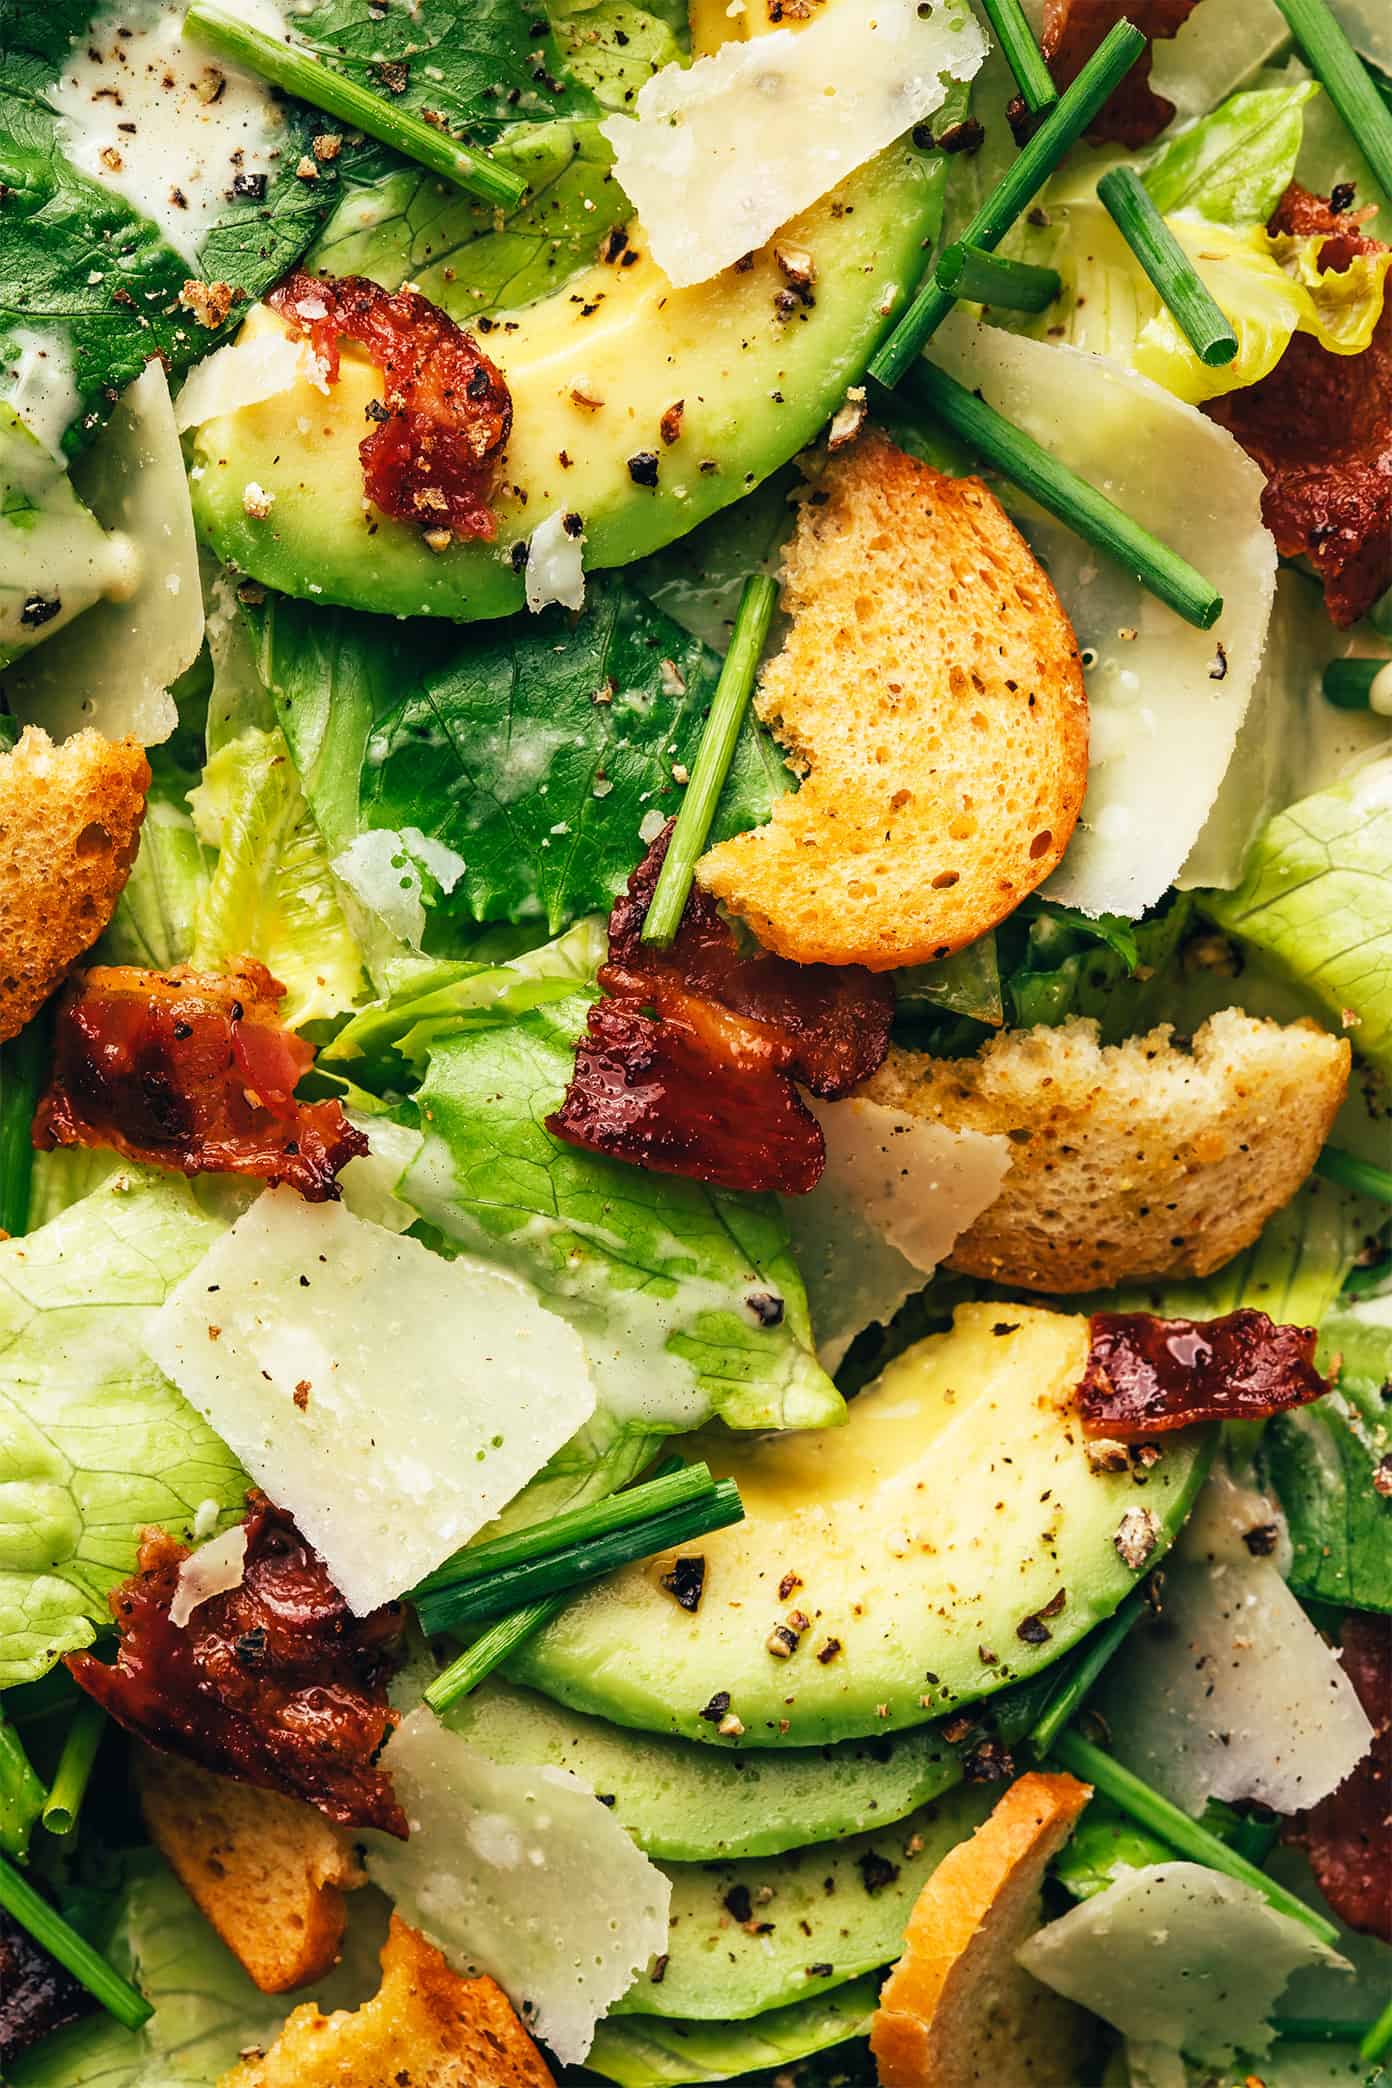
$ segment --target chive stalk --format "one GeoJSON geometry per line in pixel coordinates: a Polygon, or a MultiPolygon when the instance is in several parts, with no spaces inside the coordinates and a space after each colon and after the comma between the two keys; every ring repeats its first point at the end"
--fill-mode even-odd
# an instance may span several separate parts
{"type": "Polygon", "coordinates": [[[1311,71],[1316,75],[1371,168],[1384,197],[1392,202],[1392,116],[1370,73],[1325,0],[1275,0],[1311,71]]]}
{"type": "Polygon", "coordinates": [[[1330,662],[1322,674],[1322,693],[1325,700],[1335,707],[1346,710],[1371,709],[1382,715],[1392,715],[1392,661],[1385,658],[1345,658],[1330,662]]]}
{"type": "Polygon", "coordinates": [[[56,1772],[41,1814],[42,1824],[49,1833],[59,1836],[70,1834],[76,1825],[106,1723],[106,1715],[101,1705],[85,1695],[76,1709],[66,1736],[56,1772]]]}
{"type": "Polygon", "coordinates": [[[1324,1147],[1315,1164],[1316,1172],[1339,1185],[1385,1203],[1392,1204],[1392,1172],[1360,1159],[1336,1147],[1324,1147]]]}
{"type": "Polygon", "coordinates": [[[456,1700],[472,1691],[517,1648],[561,1612],[569,1600],[568,1593],[548,1597],[518,1609],[487,1627],[424,1691],[424,1700],[437,1715],[443,1715],[456,1700]]]}
{"type": "Polygon", "coordinates": [[[1019,0],[983,0],[984,9],[1029,111],[1037,115],[1058,101],[1058,93],[1019,0]]]}
{"type": "Polygon", "coordinates": [[[937,265],[936,281],[952,298],[1010,310],[1037,313],[1044,311],[1061,293],[1062,281],[1057,271],[995,254],[986,248],[959,241],[946,248],[937,265]]]}
{"type": "MultiPolygon", "coordinates": [[[[1147,47],[1147,38],[1127,20],[1118,21],[961,233],[962,243],[993,250],[1093,120],[1101,107],[1147,47]]],[[[953,308],[953,297],[931,277],[868,365],[870,375],[888,388],[896,386],[919,356],[925,344],[953,308]]]]}
{"type": "Polygon", "coordinates": [[[139,2030],[154,2012],[151,2004],[128,1982],[24,1879],[4,1857],[0,1856],[0,1904],[31,1936],[92,1993],[99,2003],[129,2031],[139,2030]]]}
{"type": "Polygon", "coordinates": [[[1145,1607],[1145,1596],[1139,1589],[1128,1596],[1109,1620],[1090,1634],[1075,1665],[1062,1677],[1029,1735],[1029,1743],[1037,1757],[1044,1757],[1081,1709],[1105,1667],[1124,1642],[1145,1607]]]}
{"type": "Polygon", "coordinates": [[[46,1795],[44,1787],[29,1761],[21,1741],[12,1725],[0,1718],[0,1852],[22,1861],[27,1852],[32,1826],[42,1811],[46,1795]]]}
{"type": "Polygon", "coordinates": [[[1356,2044],[1369,2033],[1372,2027],[1364,2022],[1351,2022],[1325,2018],[1304,2018],[1273,2016],[1268,2019],[1270,2028],[1279,2042],[1356,2044]]]}
{"type": "Polygon", "coordinates": [[[1050,1759],[1097,1789],[1117,1807],[1182,1856],[1220,1872],[1252,1887],[1280,1912],[1297,1921],[1332,1948],[1338,1944],[1338,1929],[1206,1828],[1194,1820],[1108,1754],[1071,1729],[1057,1736],[1050,1759]]]}
{"type": "Polygon", "coordinates": [[[1096,185],[1098,195],[1141,267],[1199,359],[1210,368],[1232,363],[1238,351],[1238,339],[1230,322],[1200,278],[1190,258],[1154,204],[1134,169],[1120,165],[1107,172],[1096,185]]]}
{"type": "Polygon", "coordinates": [[[46,1054],[47,1025],[42,1015],[33,1018],[15,1037],[0,1047],[0,1235],[19,1236],[28,1230],[34,1155],[31,1124],[42,1087],[46,1054]]]}
{"type": "Polygon", "coordinates": [[[1359,2044],[1359,2057],[1371,2064],[1380,2061],[1392,2047],[1392,1998],[1372,2025],[1368,2027],[1359,2044]]]}
{"type": "Polygon", "coordinates": [[[704,851],[715,811],[732,761],[776,603],[776,585],[769,576],[759,573],[746,578],[726,656],[686,790],[642,930],[642,940],[666,946],[678,933],[698,858],[704,851]]]}
{"type": "Polygon", "coordinates": [[[184,35],[306,103],[368,135],[488,203],[510,209],[519,205],[527,185],[522,177],[336,71],[308,51],[279,41],[207,0],[195,0],[183,18],[184,35]]]}
{"type": "Polygon", "coordinates": [[[905,389],[993,467],[1081,537],[1112,558],[1185,621],[1204,631],[1212,628],[1224,608],[1221,595],[1188,562],[1125,513],[1102,492],[1047,452],[1040,444],[937,366],[923,359],[914,365],[905,389]]]}

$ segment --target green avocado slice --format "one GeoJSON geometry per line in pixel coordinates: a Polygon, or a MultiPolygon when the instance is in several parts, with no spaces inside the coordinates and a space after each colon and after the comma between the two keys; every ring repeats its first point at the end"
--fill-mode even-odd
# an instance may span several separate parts
{"type": "Polygon", "coordinates": [[[685,2084],[739,2080],[792,2066],[816,2054],[826,2053],[867,2032],[877,1999],[879,1979],[869,1975],[808,1999],[742,2022],[610,2016],[599,2023],[585,2066],[626,2088],[680,2088],[685,2084]]]}
{"type": "Polygon", "coordinates": [[[706,1570],[699,1610],[688,1614],[662,1585],[670,1554],[624,1570],[579,1596],[512,1661],[511,1675],[573,1707],[628,1725],[743,1748],[812,1746],[915,1726],[1042,1670],[1109,1614],[1176,1536],[1207,1471],[1213,1430],[1169,1435],[1152,1467],[1135,1462],[1118,1472],[1093,1469],[1073,1403],[1088,1351],[1088,1319],[1010,1303],[960,1307],[952,1330],[915,1344],[852,1402],[844,1428],[742,1441],[715,1429],[699,1437],[698,1454],[739,1481],[747,1520],[700,1542],[706,1570]],[[793,1630],[792,1650],[774,1627],[793,1630]]]}
{"type": "MultiPolygon", "coordinates": [[[[506,615],[523,604],[522,560],[513,555],[540,522],[557,512],[581,516],[588,568],[623,565],[667,544],[757,485],[807,444],[842,402],[918,279],[941,220],[945,178],[943,157],[905,140],[886,150],[784,230],[769,248],[707,283],[675,291],[652,260],[635,226],[623,251],[537,304],[487,320],[483,345],[506,375],[515,408],[494,541],[429,548],[419,529],[366,507],[358,448],[383,389],[381,376],[362,354],[345,343],[339,378],[326,395],[305,378],[255,405],[206,419],[195,433],[191,489],[200,536],[226,561],[257,580],[292,595],[400,616],[431,615],[463,620],[506,615]],[[790,291],[773,248],[809,254],[814,274],[808,303],[790,291]]],[[[263,305],[250,315],[241,339],[257,339],[282,323],[263,305]]]]}

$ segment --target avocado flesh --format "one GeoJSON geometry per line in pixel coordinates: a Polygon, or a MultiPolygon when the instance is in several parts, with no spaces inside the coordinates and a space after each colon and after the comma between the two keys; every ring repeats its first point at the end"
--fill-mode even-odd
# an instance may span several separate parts
{"type": "MultiPolygon", "coordinates": [[[[673,291],[631,227],[632,265],[602,264],[541,302],[496,319],[480,343],[502,368],[512,393],[515,418],[498,502],[498,539],[430,550],[418,529],[365,507],[358,444],[372,427],[365,410],[383,396],[381,374],[345,342],[339,377],[326,396],[305,380],[263,402],[204,422],[194,435],[191,491],[199,534],[221,558],[257,580],[292,595],[400,616],[499,617],[517,609],[525,598],[511,549],[557,510],[583,517],[586,567],[620,566],[659,548],[751,489],[810,442],[855,382],[916,282],[942,214],[944,161],[901,141],[783,230],[776,243],[813,256],[815,302],[780,318],[774,300],[788,289],[769,246],[747,270],[732,269],[703,285],[673,291]],[[249,484],[274,498],[260,519],[245,512],[249,484]],[[636,483],[629,460],[654,458],[657,486],[636,483]],[[659,423],[680,402],[677,439],[664,442],[659,423]]],[[[239,337],[245,341],[282,324],[267,307],[257,306],[239,337]]]]}
{"type": "Polygon", "coordinates": [[[707,1568],[699,1611],[684,1613],[660,1584],[671,1555],[634,1565],[584,1593],[512,1660],[511,1676],[572,1706],[627,1725],[745,1748],[808,1746],[911,1727],[1043,1669],[1108,1616],[1175,1537],[1207,1471],[1214,1431],[1169,1435],[1153,1468],[1109,1474],[1092,1470],[1073,1403],[1088,1351],[1088,1319],[1010,1303],[961,1307],[950,1332],[916,1343],[851,1403],[844,1428],[744,1441],[712,1429],[692,1448],[740,1485],[746,1521],[700,1541],[707,1568]],[[1156,1547],[1136,1572],[1124,1563],[1114,1542],[1124,1513],[1134,1507],[1155,1517],[1156,1547]],[[811,1621],[789,1659],[768,1651],[770,1629],[797,1609],[811,1621]],[[1062,1609],[1032,1622],[1063,1590],[1062,1609]]]}
{"type": "Polygon", "coordinates": [[[782,2071],[816,2054],[827,2053],[868,2032],[881,1981],[872,1974],[831,1991],[742,2022],[609,2016],[600,2022],[584,2068],[618,2083],[620,2088],[682,2088],[682,2084],[750,2080],[774,2069],[782,2071]]]}

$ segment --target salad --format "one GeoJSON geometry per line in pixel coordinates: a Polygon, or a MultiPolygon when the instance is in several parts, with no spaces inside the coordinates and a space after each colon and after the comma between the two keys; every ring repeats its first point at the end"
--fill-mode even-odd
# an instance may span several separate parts
{"type": "Polygon", "coordinates": [[[0,0],[0,2076],[14,2088],[698,2088],[1331,2088],[1380,2080],[1392,2054],[1392,18],[1387,0],[54,0],[0,0]]]}

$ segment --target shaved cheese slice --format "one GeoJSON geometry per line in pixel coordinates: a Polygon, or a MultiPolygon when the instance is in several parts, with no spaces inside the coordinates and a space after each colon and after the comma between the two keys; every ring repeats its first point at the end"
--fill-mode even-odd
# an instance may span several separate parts
{"type": "Polygon", "coordinates": [[[968,8],[952,0],[832,0],[805,29],[728,43],[690,67],[669,64],[647,81],[636,98],[636,117],[614,116],[600,127],[616,153],[616,179],[639,213],[653,256],[675,286],[701,283],[767,242],[774,232],[944,103],[948,80],[971,79],[986,57],[987,41],[968,8]]]}
{"type": "Polygon", "coordinates": [[[180,1630],[186,1626],[194,1610],[215,1595],[240,1586],[244,1577],[247,1534],[245,1525],[239,1525],[195,1549],[181,1564],[169,1613],[171,1623],[180,1630]]]}
{"type": "Polygon", "coordinates": [[[288,1189],[262,1194],[161,1307],[147,1336],[148,1351],[277,1503],[292,1513],[354,1611],[362,1616],[411,1587],[494,1517],[594,1411],[594,1394],[580,1338],[517,1278],[466,1257],[446,1261],[416,1241],[355,1218],[340,1204],[308,1205],[288,1189]]]}
{"type": "Polygon", "coordinates": [[[667,1945],[671,1884],[581,1781],[565,1770],[497,1765],[421,1708],[403,1720],[381,1758],[408,1818],[411,1838],[404,1843],[377,1832],[366,1836],[368,1875],[395,1900],[402,1918],[428,1935],[459,1972],[492,1974],[526,2021],[567,2065],[584,2060],[598,2020],[667,1945]]]}
{"type": "Polygon", "coordinates": [[[1274,594],[1277,555],[1260,517],[1264,475],[1227,432],[1152,383],[1106,358],[1062,344],[1041,343],[976,324],[960,311],[937,333],[931,354],[936,361],[1195,565],[1222,593],[1226,606],[1217,627],[1206,634],[1189,626],[1124,570],[1027,504],[1018,518],[1071,615],[1083,652],[1091,719],[1090,772],[1083,812],[1062,863],[1045,887],[1048,896],[1094,915],[1109,911],[1133,918],[1158,901],[1180,872],[1215,801],[1258,675],[1274,594]]]}
{"type": "Polygon", "coordinates": [[[17,718],[43,726],[55,740],[88,725],[115,739],[130,734],[147,746],[166,740],[177,722],[177,709],[167,691],[197,658],[205,631],[197,547],[185,471],[165,374],[156,358],[123,396],[106,430],[73,473],[77,489],[106,529],[118,532],[135,553],[131,582],[121,594],[104,597],[46,643],[38,644],[6,678],[4,691],[17,718]]]}
{"type": "Polygon", "coordinates": [[[1113,1885],[1036,1933],[1017,1954],[1018,1962],[1039,1981],[1090,2009],[1128,2037],[1178,2049],[1209,2064],[1224,2065],[1238,2053],[1265,2053],[1274,2039],[1266,2019],[1293,1972],[1312,1965],[1349,1969],[1348,1963],[1298,1922],[1273,1908],[1253,1887],[1196,1864],[1170,1863],[1124,1872],[1113,1885]]]}
{"type": "Polygon", "coordinates": [[[295,342],[277,330],[226,345],[192,367],[175,401],[176,426],[182,433],[213,417],[231,414],[262,403],[304,380],[328,389],[323,359],[312,352],[307,342],[295,342]]]}
{"type": "Polygon", "coordinates": [[[579,516],[558,511],[544,519],[534,530],[529,543],[525,573],[526,604],[535,613],[553,603],[575,610],[583,608],[585,593],[583,562],[584,529],[579,516]]]}
{"type": "Polygon", "coordinates": [[[826,1138],[827,1164],[818,1186],[807,1196],[785,1199],[783,1206],[798,1263],[806,1281],[819,1360],[828,1371],[836,1369],[857,1333],[874,1322],[887,1323],[941,1262],[957,1238],[994,1201],[1011,1161],[1011,1146],[1005,1137],[948,1129],[870,1100],[853,1097],[837,1103],[809,1102],[826,1138]]]}
{"type": "Polygon", "coordinates": [[[394,937],[420,951],[427,921],[421,872],[430,875],[446,894],[450,893],[467,866],[459,853],[413,826],[400,831],[374,828],[358,835],[331,863],[335,875],[370,912],[376,915],[394,937]]]}

